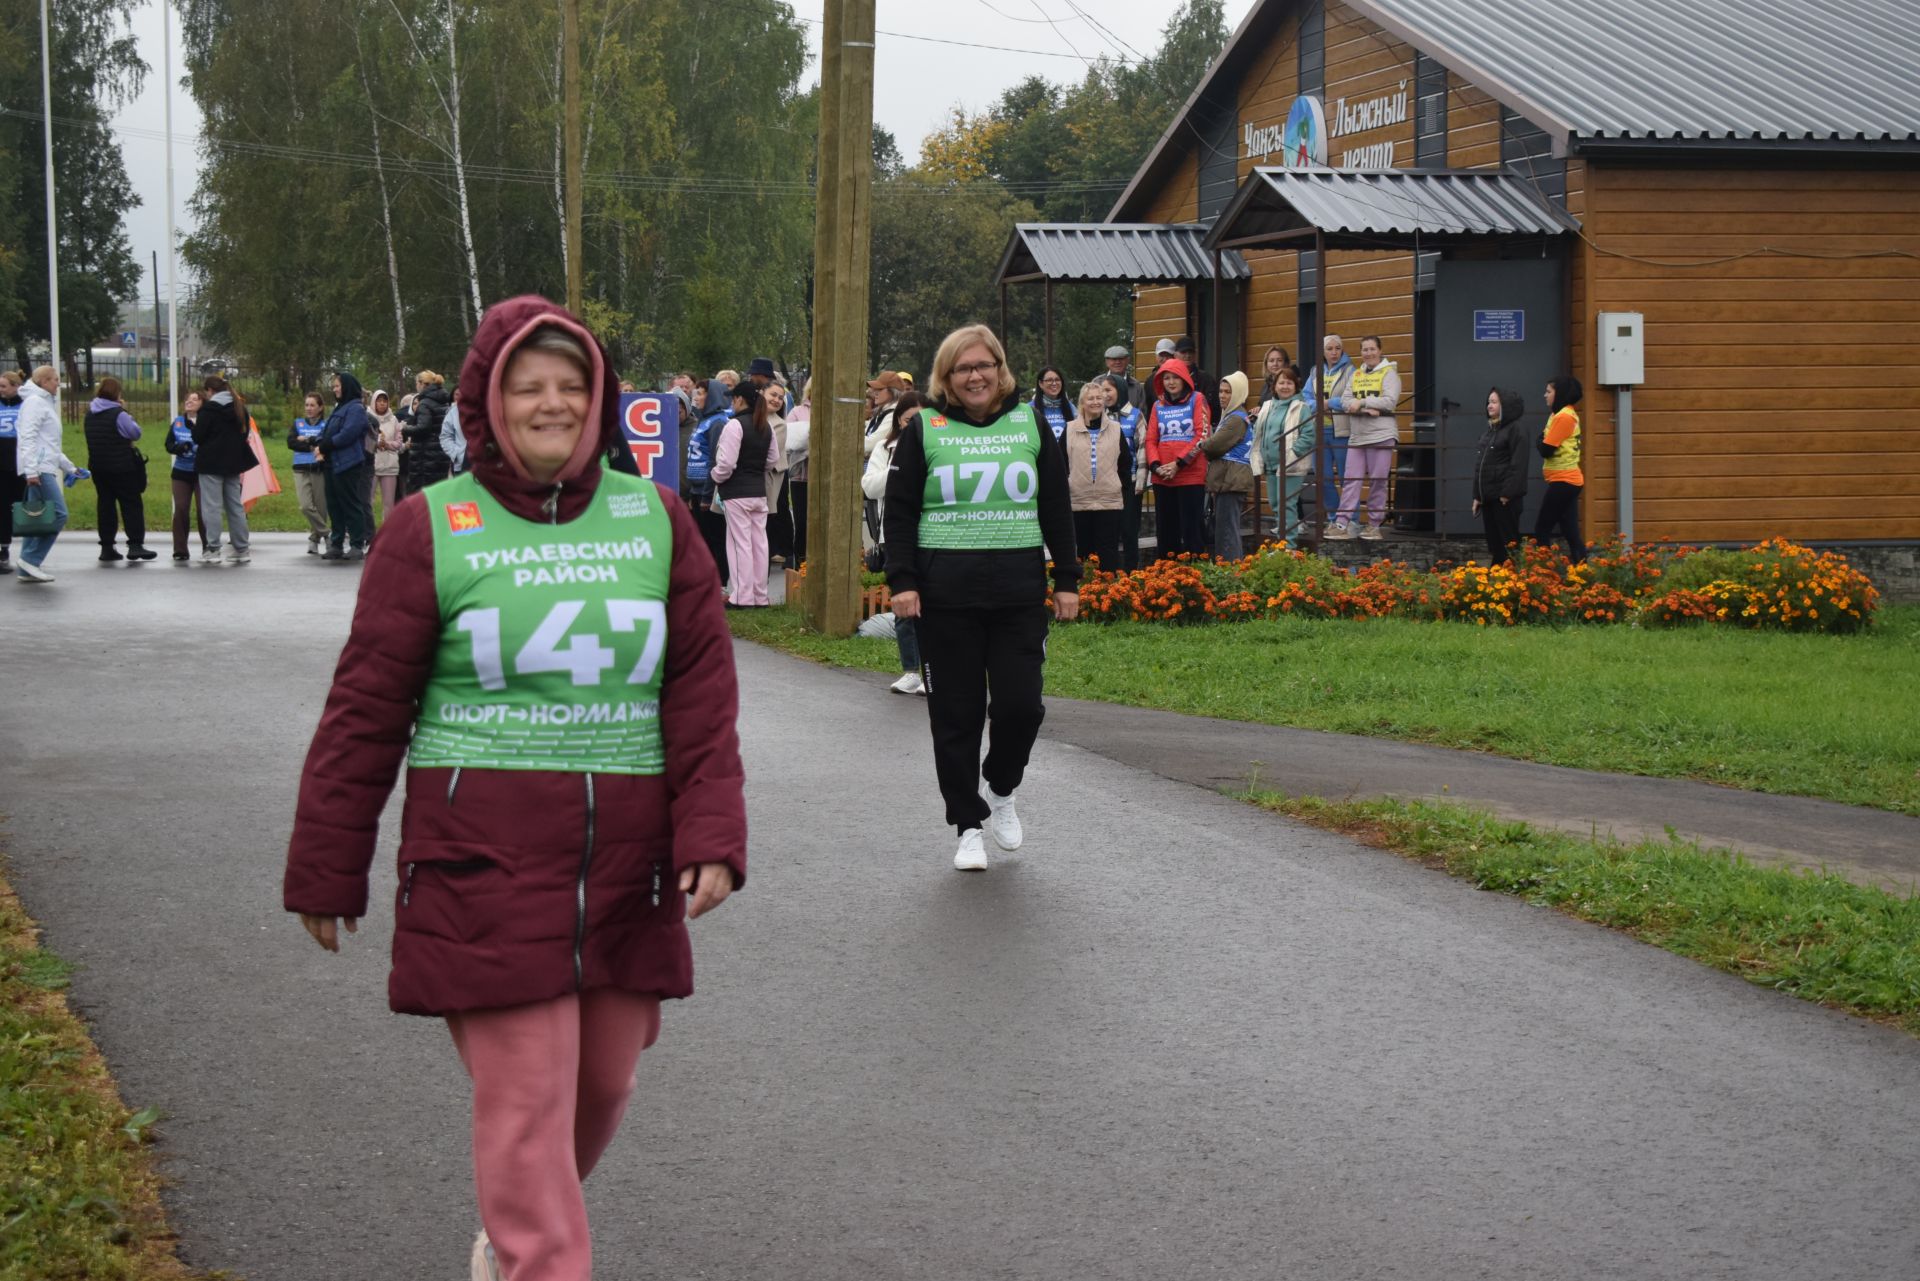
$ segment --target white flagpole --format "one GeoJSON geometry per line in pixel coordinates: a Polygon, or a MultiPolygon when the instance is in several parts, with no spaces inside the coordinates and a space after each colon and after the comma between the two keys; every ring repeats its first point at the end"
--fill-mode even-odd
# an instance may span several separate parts
{"type": "Polygon", "coordinates": [[[45,141],[45,185],[50,316],[50,361],[58,371],[62,369],[59,310],[55,181],[53,144],[53,117],[51,95],[50,10],[51,0],[42,0],[43,117],[45,141]]]}
{"type": "Polygon", "coordinates": [[[177,321],[177,292],[174,170],[171,98],[172,87],[170,42],[171,16],[171,0],[160,0],[163,16],[163,87],[166,166],[165,190],[168,257],[167,349],[168,353],[169,424],[180,416],[180,399],[178,386],[177,321]]]}

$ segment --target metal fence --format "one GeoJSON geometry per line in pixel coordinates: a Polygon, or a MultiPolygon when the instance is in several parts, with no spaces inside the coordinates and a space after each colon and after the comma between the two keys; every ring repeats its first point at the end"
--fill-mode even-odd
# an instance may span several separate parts
{"type": "MultiPolygon", "coordinates": [[[[163,427],[170,421],[166,360],[130,353],[122,358],[93,358],[91,362],[92,382],[62,382],[62,418],[71,425],[82,420],[101,380],[111,376],[121,381],[121,400],[135,420],[148,429],[163,427]]],[[[278,373],[229,365],[218,357],[181,357],[178,366],[179,394],[183,403],[189,391],[198,390],[207,374],[218,374],[228,380],[250,403],[276,406],[299,397],[300,391],[283,389],[278,373]]]]}

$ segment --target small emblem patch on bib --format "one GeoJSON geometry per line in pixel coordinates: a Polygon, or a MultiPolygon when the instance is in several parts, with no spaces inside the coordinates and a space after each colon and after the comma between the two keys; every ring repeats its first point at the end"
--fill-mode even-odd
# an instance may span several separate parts
{"type": "Polygon", "coordinates": [[[465,535],[483,532],[484,524],[478,504],[474,502],[446,503],[449,533],[456,535],[465,535]]]}

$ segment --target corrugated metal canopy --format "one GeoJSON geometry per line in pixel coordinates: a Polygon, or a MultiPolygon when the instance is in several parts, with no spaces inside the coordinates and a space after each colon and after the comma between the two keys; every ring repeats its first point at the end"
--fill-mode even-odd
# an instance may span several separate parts
{"type": "MultiPolygon", "coordinates": [[[[1211,253],[1201,245],[1208,228],[1202,224],[1016,224],[994,280],[996,284],[1041,280],[1138,284],[1181,284],[1213,280],[1211,253]]],[[[1252,273],[1241,255],[1228,250],[1222,254],[1222,279],[1247,279],[1252,273]]]]}
{"type": "Polygon", "coordinates": [[[1581,142],[1614,141],[1833,142],[1910,144],[1920,140],[1920,6],[1913,0],[1692,0],[1684,5],[1652,0],[1350,0],[1353,9],[1421,49],[1582,151],[1581,142]]]}
{"type": "Polygon", "coordinates": [[[1364,171],[1262,167],[1249,174],[1206,238],[1206,246],[1311,242],[1317,232],[1325,232],[1330,248],[1386,248],[1419,240],[1422,245],[1440,249],[1443,245],[1578,233],[1579,224],[1512,173],[1490,170],[1427,171],[1406,169],[1364,171]]]}

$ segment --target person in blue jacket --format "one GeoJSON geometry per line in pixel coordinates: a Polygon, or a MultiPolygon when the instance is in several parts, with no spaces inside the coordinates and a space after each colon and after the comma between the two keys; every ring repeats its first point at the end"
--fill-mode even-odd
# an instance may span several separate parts
{"type": "Polygon", "coordinates": [[[189,522],[197,529],[200,551],[205,554],[207,543],[204,507],[199,508],[199,520],[194,520],[198,495],[196,448],[192,433],[202,402],[200,392],[189,390],[181,404],[181,414],[173,420],[163,446],[173,459],[170,475],[172,511],[171,521],[172,560],[183,564],[190,561],[188,538],[189,522]]]}
{"type": "Polygon", "coordinates": [[[20,389],[25,380],[24,374],[13,371],[0,371],[0,573],[10,567],[12,532],[12,504],[25,489],[16,473],[17,447],[17,421],[24,402],[20,389]]]}
{"type": "Polygon", "coordinates": [[[711,468],[717,452],[720,430],[730,418],[730,391],[718,378],[695,385],[694,396],[696,419],[688,432],[682,494],[693,514],[704,541],[713,556],[724,587],[727,581],[726,533],[725,518],[717,503],[711,468]]]}
{"type": "Polygon", "coordinates": [[[373,464],[367,443],[372,423],[364,404],[362,386],[352,374],[343,371],[336,374],[331,385],[336,402],[322,432],[322,451],[329,465],[325,485],[330,527],[328,549],[321,557],[325,560],[364,560],[371,527],[370,483],[373,464]]]}

